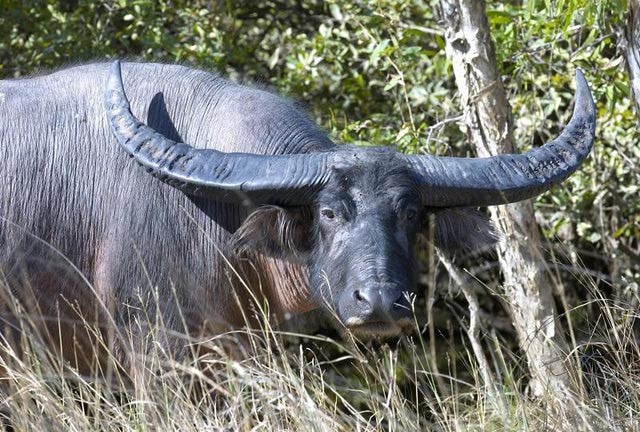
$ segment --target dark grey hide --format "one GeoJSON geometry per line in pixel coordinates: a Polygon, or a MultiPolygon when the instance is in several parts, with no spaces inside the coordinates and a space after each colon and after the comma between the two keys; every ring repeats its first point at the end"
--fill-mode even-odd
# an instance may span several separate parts
{"type": "MultiPolygon", "coordinates": [[[[238,327],[253,319],[253,303],[266,304],[275,321],[325,304],[342,324],[359,333],[380,336],[395,335],[409,323],[411,294],[415,291],[417,270],[413,248],[430,215],[436,215],[435,243],[448,250],[469,249],[492,240],[487,220],[476,211],[460,208],[516,201],[539,194],[572,173],[587,155],[593,142],[594,112],[589,90],[580,74],[575,117],[558,140],[521,156],[508,155],[486,159],[443,158],[401,155],[390,149],[337,146],[292,102],[258,89],[237,85],[209,73],[175,65],[124,63],[121,70],[126,96],[122,91],[119,65],[95,64],[75,67],[41,77],[0,82],[0,265],[8,288],[47,325],[61,316],[65,318],[61,333],[78,331],[74,326],[82,318],[104,330],[113,317],[118,332],[146,335],[148,318],[158,316],[166,328],[197,334],[210,334],[238,327]]],[[[62,341],[63,349],[77,349],[84,339],[75,335],[74,342],[62,341]]],[[[171,340],[169,349],[178,353],[184,344],[171,340]]]]}

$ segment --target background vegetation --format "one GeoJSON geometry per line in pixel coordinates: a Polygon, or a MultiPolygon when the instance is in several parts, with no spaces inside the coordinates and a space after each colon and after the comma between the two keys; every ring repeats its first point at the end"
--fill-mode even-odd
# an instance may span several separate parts
{"type": "MultiPolygon", "coordinates": [[[[473,155],[459,123],[461,112],[438,18],[438,1],[407,0],[198,0],[30,1],[0,0],[0,78],[15,78],[79,62],[127,57],[152,61],[179,62],[214,70],[237,80],[266,85],[301,102],[338,142],[394,146],[405,152],[473,155]]],[[[635,318],[640,302],[640,174],[637,123],[624,62],[623,42],[626,0],[514,0],[506,2],[489,1],[487,7],[500,67],[513,109],[520,151],[547,141],[559,132],[571,114],[574,68],[583,68],[598,106],[597,146],[582,170],[536,201],[537,218],[544,232],[548,268],[558,282],[559,304],[587,372],[584,379],[603,392],[586,397],[585,411],[596,429],[609,423],[624,428],[639,428],[640,378],[631,366],[638,363],[635,318]]],[[[43,395],[23,407],[25,422],[50,416],[61,429],[76,421],[80,430],[107,428],[107,420],[126,429],[155,424],[152,428],[251,427],[346,429],[504,428],[527,429],[554,424],[525,397],[526,379],[508,320],[500,304],[499,277],[491,257],[482,256],[463,262],[485,288],[481,302],[484,320],[483,339],[503,396],[489,404],[465,338],[466,306],[451,287],[445,271],[438,272],[436,312],[427,316],[425,303],[417,313],[419,320],[437,328],[430,338],[428,331],[380,348],[307,338],[275,352],[259,348],[247,362],[224,362],[226,400],[194,407],[186,390],[162,376],[146,376],[147,392],[125,392],[128,396],[112,396],[87,381],[70,391],[29,363],[14,364],[16,385],[30,398],[43,395]],[[94,406],[82,410],[59,395],[94,406]]]]}

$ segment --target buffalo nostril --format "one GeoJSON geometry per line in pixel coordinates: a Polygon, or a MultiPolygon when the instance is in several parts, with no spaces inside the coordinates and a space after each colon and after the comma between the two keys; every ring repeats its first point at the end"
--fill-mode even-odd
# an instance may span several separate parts
{"type": "Polygon", "coordinates": [[[376,285],[361,287],[350,292],[353,303],[354,312],[364,320],[369,321],[390,321],[407,314],[409,310],[409,304],[407,294],[400,289],[376,285]]]}
{"type": "Polygon", "coordinates": [[[372,294],[371,290],[365,289],[363,290],[355,290],[353,294],[355,300],[359,307],[364,312],[368,313],[375,309],[379,307],[378,302],[376,296],[372,294]]]}

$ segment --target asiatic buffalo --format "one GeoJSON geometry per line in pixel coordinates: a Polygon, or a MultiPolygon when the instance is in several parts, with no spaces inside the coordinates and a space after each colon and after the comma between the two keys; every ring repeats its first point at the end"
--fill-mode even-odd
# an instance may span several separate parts
{"type": "MultiPolygon", "coordinates": [[[[112,322],[135,339],[144,339],[149,323],[158,318],[166,328],[197,334],[209,334],[241,326],[253,319],[253,305],[266,306],[274,321],[324,305],[349,329],[358,334],[386,336],[398,334],[411,320],[410,298],[416,287],[417,269],[414,247],[432,214],[436,216],[435,241],[438,247],[453,250],[488,241],[492,236],[487,219],[469,208],[502,204],[534,197],[571,175],[588,155],[594,141],[595,109],[587,83],[578,71],[575,112],[559,138],[525,153],[483,158],[464,158],[401,154],[390,148],[337,145],[293,103],[264,90],[239,85],[207,72],[176,65],[115,62],[83,65],[42,76],[0,82],[0,264],[8,294],[2,297],[6,309],[12,295],[57,335],[62,351],[74,349],[91,335],[81,333],[75,324],[112,322]]],[[[167,348],[180,351],[179,342],[167,348]]]]}

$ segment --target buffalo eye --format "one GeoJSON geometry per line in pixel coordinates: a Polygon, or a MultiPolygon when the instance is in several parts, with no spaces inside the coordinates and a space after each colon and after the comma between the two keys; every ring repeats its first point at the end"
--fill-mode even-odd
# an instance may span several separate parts
{"type": "Polygon", "coordinates": [[[321,210],[321,215],[326,219],[331,220],[335,218],[335,214],[333,210],[326,208],[321,210]]]}
{"type": "Polygon", "coordinates": [[[404,220],[410,222],[414,221],[417,217],[418,212],[417,208],[412,205],[410,205],[399,211],[399,217],[404,220]]]}

